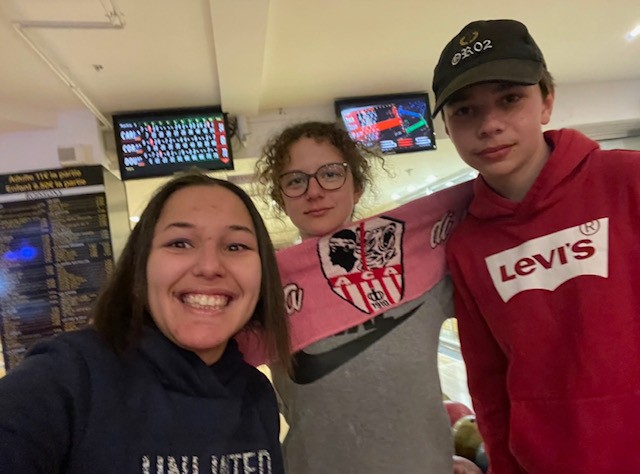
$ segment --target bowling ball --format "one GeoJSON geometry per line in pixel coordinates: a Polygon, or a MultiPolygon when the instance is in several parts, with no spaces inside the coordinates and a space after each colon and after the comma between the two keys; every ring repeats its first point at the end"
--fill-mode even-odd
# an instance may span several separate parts
{"type": "Polygon", "coordinates": [[[480,443],[478,447],[474,461],[477,466],[479,466],[483,473],[485,473],[488,471],[489,463],[488,458],[485,451],[484,443],[480,443]]]}
{"type": "Polygon", "coordinates": [[[478,428],[475,415],[466,415],[459,419],[453,426],[452,431],[454,440],[455,454],[466,458],[472,461],[475,460],[477,450],[479,446],[483,441],[478,428]]]}
{"type": "Polygon", "coordinates": [[[473,415],[474,413],[471,409],[462,403],[450,400],[445,400],[443,403],[445,409],[446,409],[449,419],[451,427],[461,418],[468,415],[473,415]]]}

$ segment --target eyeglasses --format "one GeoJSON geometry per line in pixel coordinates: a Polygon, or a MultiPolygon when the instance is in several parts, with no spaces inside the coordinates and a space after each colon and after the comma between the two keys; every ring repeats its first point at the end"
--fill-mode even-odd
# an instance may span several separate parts
{"type": "Polygon", "coordinates": [[[285,196],[292,198],[299,197],[305,194],[308,189],[310,179],[315,178],[320,187],[328,191],[340,189],[345,184],[349,166],[345,161],[340,163],[330,163],[319,167],[315,173],[310,174],[300,171],[294,171],[285,173],[280,176],[279,183],[280,188],[285,196]]]}

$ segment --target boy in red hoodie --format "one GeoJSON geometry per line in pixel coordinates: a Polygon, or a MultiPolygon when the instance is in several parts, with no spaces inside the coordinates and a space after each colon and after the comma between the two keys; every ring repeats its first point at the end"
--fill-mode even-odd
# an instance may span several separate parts
{"type": "Polygon", "coordinates": [[[600,151],[598,144],[573,129],[542,132],[542,126],[549,122],[554,102],[554,85],[541,52],[524,25],[511,19],[471,22],[447,44],[434,71],[433,89],[436,97],[434,115],[442,111],[447,132],[463,160],[480,173],[467,217],[458,227],[448,245],[448,260],[456,289],[455,302],[463,354],[465,358],[473,403],[494,473],[640,473],[640,207],[640,151],[600,151]]]}

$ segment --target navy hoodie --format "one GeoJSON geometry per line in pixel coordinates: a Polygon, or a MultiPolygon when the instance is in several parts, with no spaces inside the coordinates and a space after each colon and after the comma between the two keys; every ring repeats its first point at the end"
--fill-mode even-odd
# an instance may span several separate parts
{"type": "Polygon", "coordinates": [[[64,334],[35,346],[24,361],[0,380],[0,473],[54,473],[243,474],[247,473],[272,474],[284,472],[279,441],[279,418],[275,396],[268,379],[255,368],[245,363],[234,340],[230,341],[220,361],[208,367],[194,353],[179,348],[155,329],[147,328],[139,347],[120,358],[106,345],[99,334],[91,329],[64,334]]]}

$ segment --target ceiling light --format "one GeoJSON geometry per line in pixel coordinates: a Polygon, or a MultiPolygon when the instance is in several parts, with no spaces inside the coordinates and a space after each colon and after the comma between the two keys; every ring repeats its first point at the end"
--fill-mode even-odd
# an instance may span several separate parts
{"type": "Polygon", "coordinates": [[[626,38],[629,42],[630,41],[634,39],[640,35],[640,25],[639,25],[634,28],[634,29],[627,33],[626,38]]]}
{"type": "Polygon", "coordinates": [[[138,216],[132,216],[129,218],[131,222],[138,223],[140,219],[140,217],[138,216]]]}
{"type": "Polygon", "coordinates": [[[397,193],[393,193],[395,194],[391,194],[393,195],[391,196],[393,200],[397,200],[401,198],[401,195],[397,193]]]}
{"type": "Polygon", "coordinates": [[[426,179],[427,184],[431,184],[435,182],[438,179],[436,175],[429,175],[426,179]]]}

